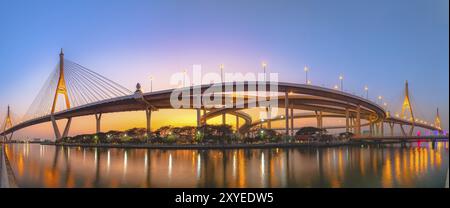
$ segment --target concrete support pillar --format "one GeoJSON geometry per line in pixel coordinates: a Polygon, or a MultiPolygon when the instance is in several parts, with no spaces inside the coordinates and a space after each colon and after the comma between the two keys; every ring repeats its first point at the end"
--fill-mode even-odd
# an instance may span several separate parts
{"type": "Polygon", "coordinates": [[[350,119],[350,127],[351,125],[350,131],[353,133],[355,133],[355,119],[356,118],[352,117],[350,119]]]}
{"type": "Polygon", "coordinates": [[[51,120],[55,136],[56,139],[59,139],[67,137],[69,132],[70,127],[72,118],[68,118],[66,125],[64,129],[62,136],[59,130],[58,125],[57,125],[55,117],[52,114],[51,116],[51,120]]]}
{"type": "Polygon", "coordinates": [[[380,123],[378,122],[379,123],[374,123],[375,127],[375,131],[376,129],[375,134],[377,136],[381,135],[380,134],[380,123]]]}
{"type": "Polygon", "coordinates": [[[317,127],[317,128],[321,128],[322,130],[323,126],[323,122],[322,111],[316,111],[317,127]]]}
{"type": "Polygon", "coordinates": [[[224,112],[222,115],[222,125],[225,125],[226,123],[226,115],[224,112]]]}
{"type": "Polygon", "coordinates": [[[374,122],[373,121],[369,122],[371,123],[371,129],[370,136],[375,136],[376,134],[376,126],[374,122]]]}
{"type": "Polygon", "coordinates": [[[238,132],[240,124],[239,126],[239,118],[240,117],[236,116],[236,131],[238,132]]]}
{"type": "Polygon", "coordinates": [[[200,109],[196,109],[197,123],[197,128],[201,127],[201,113],[200,109]]]}
{"type": "Polygon", "coordinates": [[[58,127],[56,121],[55,117],[52,114],[51,116],[51,120],[55,136],[56,139],[60,139],[61,137],[61,135],[58,127]]]}
{"type": "Polygon", "coordinates": [[[349,127],[350,129],[349,125],[350,127],[349,120],[349,110],[350,109],[346,108],[345,113],[346,119],[345,117],[346,123],[346,132],[349,132],[349,127]]]}
{"type": "Polygon", "coordinates": [[[384,137],[384,121],[381,121],[380,124],[380,136],[384,137]]]}
{"type": "Polygon", "coordinates": [[[146,112],[146,127],[148,138],[151,134],[151,116],[152,112],[151,109],[146,109],[145,114],[146,112]]]}
{"type": "Polygon", "coordinates": [[[5,136],[6,140],[10,142],[11,142],[12,138],[14,134],[14,132],[12,132],[9,137],[8,139],[7,136],[5,136]]]}
{"type": "Polygon", "coordinates": [[[360,136],[361,134],[361,114],[360,116],[361,112],[361,106],[359,105],[357,106],[356,119],[356,135],[360,136]]]}
{"type": "Polygon", "coordinates": [[[413,136],[414,128],[415,127],[414,124],[415,123],[413,123],[410,128],[409,135],[409,136],[413,136]]]}
{"type": "Polygon", "coordinates": [[[293,111],[294,113],[293,103],[291,103],[290,108],[290,120],[291,132],[291,136],[294,136],[294,115],[293,111]]]}
{"type": "Polygon", "coordinates": [[[322,128],[322,120],[321,115],[322,117],[322,112],[320,111],[315,111],[317,123],[317,128],[322,128]]]}
{"type": "Polygon", "coordinates": [[[99,114],[95,114],[96,122],[96,132],[97,134],[101,132],[101,118],[102,114],[100,112],[99,114]]]}
{"type": "Polygon", "coordinates": [[[62,137],[63,138],[67,137],[69,132],[70,127],[72,119],[73,118],[68,118],[65,129],[64,130],[62,137]]]}
{"type": "Polygon", "coordinates": [[[270,129],[271,129],[271,120],[272,118],[271,113],[271,109],[269,106],[267,109],[266,107],[267,117],[267,128],[270,129]]]}
{"type": "Polygon", "coordinates": [[[394,136],[394,127],[395,123],[391,122],[389,122],[390,132],[390,136],[394,136]]]}
{"type": "Polygon", "coordinates": [[[289,134],[289,100],[288,93],[286,90],[285,95],[285,135],[288,136],[289,134]]]}
{"type": "MultiPolygon", "coordinates": [[[[207,112],[205,108],[203,108],[203,116],[207,115],[206,114],[207,112]]],[[[206,116],[205,119],[203,121],[203,125],[206,125],[206,120],[207,122],[206,118],[206,116]]]]}
{"type": "Polygon", "coordinates": [[[352,130],[354,134],[356,131],[356,118],[352,118],[352,127],[353,125],[352,130]]]}
{"type": "Polygon", "coordinates": [[[319,115],[318,111],[315,111],[317,126],[316,124],[317,128],[320,128],[320,124],[319,115]]]}
{"type": "Polygon", "coordinates": [[[407,135],[404,128],[402,124],[400,124],[400,126],[403,136],[405,136],[406,138],[407,135]]]}

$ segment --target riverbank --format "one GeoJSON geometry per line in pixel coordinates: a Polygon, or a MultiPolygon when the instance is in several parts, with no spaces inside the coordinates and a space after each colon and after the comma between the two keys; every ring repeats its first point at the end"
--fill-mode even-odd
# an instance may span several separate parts
{"type": "Polygon", "coordinates": [[[447,175],[445,188],[449,188],[449,169],[447,169],[447,175]]]}
{"type": "Polygon", "coordinates": [[[0,188],[13,188],[17,187],[15,180],[15,178],[11,168],[8,160],[4,152],[4,146],[3,143],[0,147],[0,188]]]}
{"type": "Polygon", "coordinates": [[[95,144],[73,143],[41,143],[41,145],[51,145],[73,147],[83,147],[106,148],[125,148],[158,149],[247,149],[282,148],[310,147],[327,147],[350,146],[373,145],[387,144],[406,143],[414,142],[412,141],[405,142],[395,141],[340,141],[336,142],[322,143],[317,142],[301,143],[268,143],[242,144],[244,143],[236,144],[95,144]]]}

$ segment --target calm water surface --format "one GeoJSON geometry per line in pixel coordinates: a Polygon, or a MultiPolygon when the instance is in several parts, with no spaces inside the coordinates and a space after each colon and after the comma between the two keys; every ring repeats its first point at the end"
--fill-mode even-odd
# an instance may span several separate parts
{"type": "Polygon", "coordinates": [[[387,145],[383,147],[356,147],[269,149],[203,150],[156,150],[138,149],[59,147],[34,144],[11,144],[5,147],[19,187],[444,187],[449,163],[448,142],[426,143],[411,143],[406,147],[395,145],[387,145]]]}

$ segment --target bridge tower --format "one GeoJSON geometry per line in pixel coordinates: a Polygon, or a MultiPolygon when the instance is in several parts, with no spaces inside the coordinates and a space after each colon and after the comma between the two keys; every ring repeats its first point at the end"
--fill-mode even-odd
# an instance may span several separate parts
{"type": "Polygon", "coordinates": [[[406,81],[405,84],[405,95],[400,116],[403,119],[407,119],[405,113],[407,111],[408,111],[410,115],[410,119],[409,119],[412,123],[413,124],[410,129],[409,134],[411,137],[414,129],[415,117],[414,119],[413,109],[410,101],[409,92],[408,81],[406,81]]]}
{"type": "Polygon", "coordinates": [[[435,127],[439,129],[440,132],[441,130],[441,122],[439,113],[439,109],[437,107],[437,112],[434,123],[435,127]]]}
{"type": "MultiPolygon", "coordinates": [[[[8,104],[6,117],[5,121],[4,126],[2,130],[3,131],[4,131],[12,127],[13,126],[11,116],[10,106],[8,104]]],[[[13,135],[13,133],[11,133],[10,138],[9,136],[9,140],[5,134],[4,136],[4,141],[11,140],[11,139],[13,135]]]]}
{"type": "Polygon", "coordinates": [[[68,118],[64,131],[62,135],[61,134],[58,128],[54,114],[56,105],[58,99],[58,95],[60,94],[64,95],[66,108],[69,109],[70,107],[70,100],[69,100],[67,88],[66,83],[64,76],[64,55],[62,47],[59,55],[60,59],[59,68],[59,74],[58,83],[56,88],[52,106],[51,113],[51,119],[56,139],[60,139],[66,137],[67,137],[69,130],[72,118],[68,118]]]}
{"type": "Polygon", "coordinates": [[[5,121],[5,123],[3,131],[5,131],[7,129],[12,127],[13,126],[12,123],[10,110],[10,106],[8,105],[7,109],[7,113],[5,121]]]}
{"type": "Polygon", "coordinates": [[[55,111],[55,109],[59,94],[63,94],[65,99],[66,108],[69,109],[70,107],[70,103],[67,90],[66,84],[64,76],[64,56],[63,49],[61,49],[61,51],[59,55],[60,56],[59,71],[59,75],[58,84],[56,88],[54,97],[52,107],[51,113],[53,114],[55,111]]]}

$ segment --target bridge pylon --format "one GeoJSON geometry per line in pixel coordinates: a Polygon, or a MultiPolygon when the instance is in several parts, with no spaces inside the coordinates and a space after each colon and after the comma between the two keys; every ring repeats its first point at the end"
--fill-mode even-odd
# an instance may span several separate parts
{"type": "Polygon", "coordinates": [[[439,108],[437,108],[436,115],[434,122],[435,127],[439,129],[439,132],[443,131],[441,129],[441,121],[439,113],[439,108]]]}
{"type": "MultiPolygon", "coordinates": [[[[13,127],[11,115],[10,107],[8,104],[7,111],[7,112],[4,125],[2,130],[3,132],[12,127],[13,127]]],[[[4,134],[3,138],[5,142],[12,139],[13,134],[12,132],[9,138],[5,135],[4,134]]]]}
{"type": "Polygon", "coordinates": [[[66,108],[69,109],[70,107],[70,103],[67,90],[66,84],[64,76],[64,56],[63,49],[61,49],[61,51],[59,55],[60,56],[59,71],[59,75],[58,84],[56,88],[52,106],[51,113],[53,114],[55,111],[55,109],[59,94],[63,94],[65,99],[66,108]]]}
{"type": "Polygon", "coordinates": [[[414,128],[415,119],[412,106],[410,101],[409,92],[408,81],[406,81],[405,84],[405,95],[400,116],[403,119],[407,119],[405,113],[408,112],[409,112],[410,116],[410,119],[409,119],[413,125],[411,127],[409,131],[409,136],[412,136],[414,128]]]}
{"type": "Polygon", "coordinates": [[[61,135],[57,125],[56,120],[53,114],[54,114],[56,108],[56,104],[58,100],[58,95],[60,94],[64,95],[66,108],[69,109],[70,107],[70,101],[69,99],[67,87],[64,74],[64,55],[62,47],[59,55],[60,59],[59,68],[59,74],[58,83],[56,88],[52,105],[51,114],[51,121],[53,126],[56,139],[60,139],[66,137],[67,137],[71,122],[71,118],[68,118],[66,126],[65,126],[63,134],[61,135]]]}

